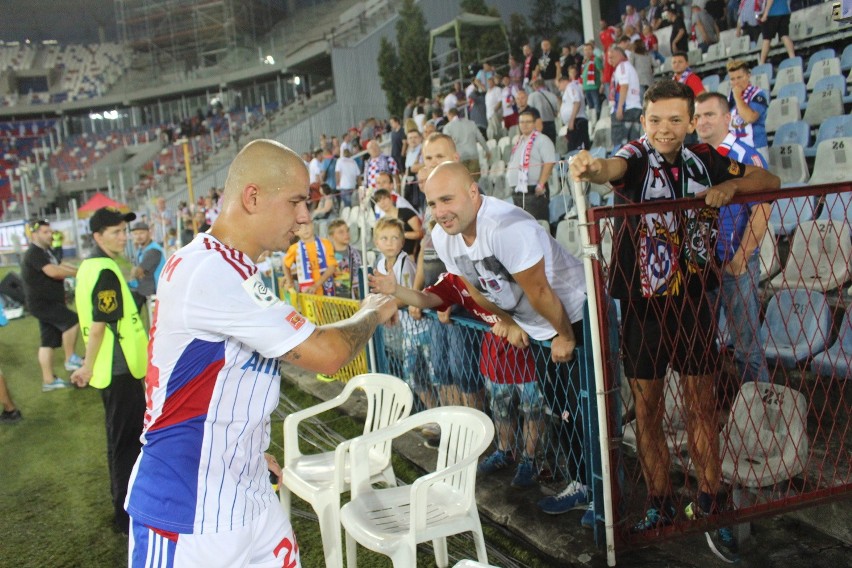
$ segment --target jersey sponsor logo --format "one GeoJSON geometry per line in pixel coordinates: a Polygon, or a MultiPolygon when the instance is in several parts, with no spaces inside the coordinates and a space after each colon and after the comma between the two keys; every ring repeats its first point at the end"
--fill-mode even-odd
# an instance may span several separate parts
{"type": "Polygon", "coordinates": [[[740,164],[734,160],[732,159],[731,159],[729,164],[728,171],[731,175],[735,175],[735,176],[740,174],[740,164]]]}
{"type": "Polygon", "coordinates": [[[117,293],[115,290],[107,290],[98,292],[97,296],[98,302],[98,307],[99,311],[105,314],[109,314],[113,312],[118,308],[117,293]]]}
{"type": "Polygon", "coordinates": [[[279,375],[279,360],[276,358],[264,358],[256,351],[254,351],[248,361],[247,361],[241,366],[241,370],[248,370],[271,375],[279,375]]]}
{"type": "Polygon", "coordinates": [[[295,330],[299,330],[304,324],[306,320],[302,315],[295,311],[294,311],[287,315],[285,319],[295,330]]]}
{"type": "Polygon", "coordinates": [[[266,287],[259,274],[255,273],[247,279],[243,281],[242,286],[248,293],[254,302],[262,307],[266,307],[275,304],[278,300],[269,288],[266,287]]]}

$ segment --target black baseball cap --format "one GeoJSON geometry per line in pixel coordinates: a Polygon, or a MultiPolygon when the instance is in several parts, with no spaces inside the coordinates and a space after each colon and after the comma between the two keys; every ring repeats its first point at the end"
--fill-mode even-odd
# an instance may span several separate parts
{"type": "Polygon", "coordinates": [[[103,207],[94,213],[90,220],[90,230],[94,233],[101,232],[106,228],[118,225],[122,222],[129,222],[135,220],[136,216],[134,212],[122,213],[119,209],[112,207],[103,207]]]}

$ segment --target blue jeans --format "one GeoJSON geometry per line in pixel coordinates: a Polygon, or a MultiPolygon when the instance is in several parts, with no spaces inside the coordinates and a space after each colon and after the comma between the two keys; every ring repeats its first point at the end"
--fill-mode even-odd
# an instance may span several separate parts
{"type": "Polygon", "coordinates": [[[597,88],[584,91],[585,99],[587,110],[593,108],[595,109],[597,118],[600,118],[602,103],[600,94],[597,88]]]}
{"type": "Polygon", "coordinates": [[[711,302],[715,303],[721,293],[721,300],[718,305],[719,309],[724,309],[732,342],[734,346],[734,356],[742,382],[770,382],[765,356],[759,340],[760,318],[759,320],[760,304],[757,292],[760,272],[760,256],[754,253],[748,262],[746,272],[738,276],[732,275],[723,269],[720,289],[711,292],[711,302]]]}

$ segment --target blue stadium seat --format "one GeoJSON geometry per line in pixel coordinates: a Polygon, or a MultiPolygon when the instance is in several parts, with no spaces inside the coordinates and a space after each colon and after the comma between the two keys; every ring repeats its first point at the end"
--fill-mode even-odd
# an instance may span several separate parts
{"type": "Polygon", "coordinates": [[[831,313],[825,297],[822,293],[800,289],[782,289],[773,296],[767,306],[765,320],[761,328],[761,338],[765,348],[765,354],[768,361],[776,361],[786,368],[794,368],[799,363],[824,350],[831,332],[831,313]]]}
{"type": "Polygon", "coordinates": [[[808,124],[800,120],[781,125],[776,132],[773,142],[773,146],[787,144],[797,144],[806,147],[810,145],[810,128],[808,124]]]}
{"type": "Polygon", "coordinates": [[[847,114],[830,117],[820,124],[816,139],[813,146],[805,149],[805,155],[808,157],[815,157],[818,145],[823,141],[836,138],[852,137],[852,115],[847,114]]]}
{"type": "Polygon", "coordinates": [[[845,193],[835,193],[826,195],[822,210],[819,216],[819,220],[833,220],[843,222],[848,222],[852,227],[852,193],[847,192],[845,193]]]}
{"type": "Polygon", "coordinates": [[[798,67],[801,69],[803,66],[803,61],[801,56],[795,56],[795,57],[783,59],[778,66],[779,71],[786,68],[791,67],[798,67]]]}
{"type": "Polygon", "coordinates": [[[841,57],[841,70],[845,72],[849,71],[852,67],[852,43],[848,43],[845,47],[841,57]]]}
{"type": "Polygon", "coordinates": [[[811,368],[818,375],[834,377],[841,380],[852,380],[852,304],[846,308],[836,342],[826,350],[814,356],[812,361],[811,368]]]}
{"type": "Polygon", "coordinates": [[[777,98],[797,97],[799,103],[800,109],[806,109],[807,91],[804,83],[799,82],[785,85],[779,90],[777,98]]]}
{"type": "Polygon", "coordinates": [[[717,74],[713,74],[707,76],[702,79],[702,82],[706,90],[711,92],[716,91],[720,83],[720,76],[717,74]]]}
{"type": "Polygon", "coordinates": [[[791,234],[800,222],[809,221],[813,219],[816,206],[816,202],[814,197],[779,198],[773,202],[771,207],[769,223],[773,228],[777,235],[786,235],[791,234]]]}
{"type": "Polygon", "coordinates": [[[569,210],[573,208],[573,200],[569,194],[561,193],[551,198],[549,205],[549,220],[551,224],[557,224],[561,217],[566,216],[569,210]]]}
{"type": "Polygon", "coordinates": [[[771,63],[763,63],[765,64],[758,65],[751,69],[751,75],[767,75],[770,85],[774,79],[774,69],[771,63]]]}
{"type": "Polygon", "coordinates": [[[843,98],[844,104],[852,102],[852,96],[846,95],[846,80],[844,76],[838,74],[825,77],[816,82],[813,94],[828,90],[838,90],[843,98]]]}
{"type": "Polygon", "coordinates": [[[836,57],[836,51],[832,48],[826,48],[813,53],[809,58],[807,67],[804,74],[805,78],[809,78],[814,67],[818,62],[836,57]]]}

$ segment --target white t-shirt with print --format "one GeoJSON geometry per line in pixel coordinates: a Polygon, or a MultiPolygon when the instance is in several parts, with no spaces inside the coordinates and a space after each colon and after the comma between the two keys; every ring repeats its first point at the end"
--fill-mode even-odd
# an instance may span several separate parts
{"type": "Polygon", "coordinates": [[[574,109],[574,104],[579,102],[580,106],[575,119],[586,118],[585,107],[585,96],[581,84],[577,81],[570,81],[562,95],[561,120],[566,126],[569,122],[574,109]]]}
{"type": "Polygon", "coordinates": [[[531,215],[519,208],[493,197],[484,196],[476,220],[476,239],[471,247],[466,245],[461,234],[449,235],[437,224],[432,233],[435,249],[449,272],[464,277],[493,303],[511,315],[530,337],[539,340],[551,339],[555,334],[555,330],[548,321],[535,310],[511,275],[527,270],[543,259],[547,280],[560,299],[571,322],[582,320],[586,291],[583,264],[562,248],[531,215]]]}
{"type": "MultiPolygon", "coordinates": [[[[624,110],[638,109],[642,109],[642,102],[640,96],[640,85],[638,75],[633,65],[626,61],[622,61],[616,68],[613,74],[613,80],[619,87],[626,84],[628,87],[624,110]]],[[[610,109],[613,114],[616,106],[614,103],[610,109]]]]}
{"type": "Polygon", "coordinates": [[[338,189],[355,189],[357,186],[357,180],[360,173],[357,163],[351,158],[341,157],[336,161],[335,172],[340,172],[340,182],[338,185],[338,189]]]}

